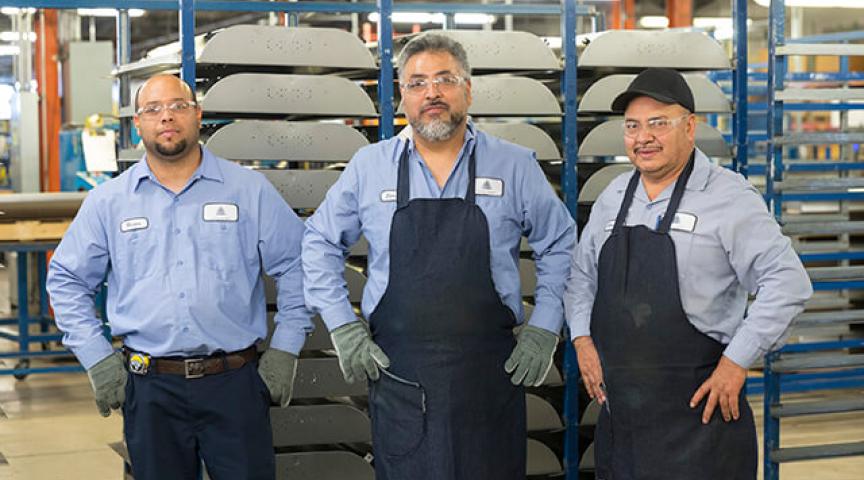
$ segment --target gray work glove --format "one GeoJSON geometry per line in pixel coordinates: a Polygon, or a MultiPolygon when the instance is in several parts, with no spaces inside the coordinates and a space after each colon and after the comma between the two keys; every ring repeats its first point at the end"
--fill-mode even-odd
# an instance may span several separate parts
{"type": "Polygon", "coordinates": [[[103,417],[108,417],[112,409],[120,409],[125,401],[125,388],[128,375],[124,363],[123,356],[118,352],[114,352],[91,367],[87,372],[94,394],[98,410],[103,417]]]}
{"type": "Polygon", "coordinates": [[[288,406],[292,396],[294,380],[296,376],[297,366],[297,356],[291,353],[269,347],[263,354],[259,362],[258,371],[260,376],[269,390],[272,401],[278,404],[283,408],[288,406]]]}
{"type": "Polygon", "coordinates": [[[380,347],[374,343],[364,321],[355,321],[334,329],[331,333],[331,340],[336,350],[343,375],[348,383],[365,380],[366,376],[375,382],[379,379],[378,367],[387,368],[390,364],[390,360],[380,347]]]}
{"type": "Polygon", "coordinates": [[[547,330],[529,325],[524,325],[517,337],[517,344],[512,353],[505,363],[505,371],[512,374],[511,381],[514,385],[537,386],[542,384],[552,365],[553,356],[558,343],[558,336],[547,330]]]}

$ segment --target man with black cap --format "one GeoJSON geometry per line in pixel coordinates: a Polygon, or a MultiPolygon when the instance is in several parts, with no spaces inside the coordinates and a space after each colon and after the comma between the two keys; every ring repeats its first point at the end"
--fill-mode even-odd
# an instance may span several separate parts
{"type": "Polygon", "coordinates": [[[742,390],[748,367],[783,341],[788,327],[813,292],[808,277],[790,243],[768,211],[758,191],[740,175],[712,164],[695,145],[694,97],[683,77],[674,70],[653,68],[643,71],[613,103],[613,112],[623,112],[624,142],[636,171],[618,176],[597,199],[572,259],[564,307],[588,395],[603,404],[594,442],[597,479],[689,479],[724,480],[755,479],[757,470],[756,434],[752,414],[742,390]],[[748,308],[748,294],[756,295],[748,308]]]}

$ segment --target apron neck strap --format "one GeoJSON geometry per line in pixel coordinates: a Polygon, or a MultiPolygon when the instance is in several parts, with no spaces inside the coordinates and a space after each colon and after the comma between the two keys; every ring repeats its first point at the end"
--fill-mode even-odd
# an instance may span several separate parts
{"type": "Polygon", "coordinates": [[[475,158],[476,142],[473,147],[469,156],[469,172],[468,185],[465,197],[465,201],[471,204],[475,204],[476,193],[475,195],[476,177],[476,162],[475,158]]]}
{"type": "Polygon", "coordinates": [[[399,167],[397,181],[397,208],[401,208],[407,205],[410,199],[410,187],[409,164],[409,141],[406,140],[405,146],[401,154],[399,162],[399,167]]]}
{"type": "Polygon", "coordinates": [[[625,220],[633,199],[634,193],[640,178],[640,170],[635,169],[628,183],[622,203],[616,218],[612,233],[615,234],[620,233],[620,231],[623,227],[625,220]]]}
{"type": "MultiPolygon", "coordinates": [[[[407,140],[406,144],[400,156],[397,183],[397,208],[405,207],[409,202],[410,198],[409,150],[407,140]]],[[[465,197],[465,201],[472,204],[475,203],[476,165],[475,156],[476,142],[471,150],[469,158],[469,175],[467,191],[465,197]]]]}
{"type": "Polygon", "coordinates": [[[661,222],[657,230],[658,233],[668,233],[682,198],[686,185],[693,170],[695,161],[695,148],[689,159],[687,164],[676,182],[669,204],[661,222]]]}

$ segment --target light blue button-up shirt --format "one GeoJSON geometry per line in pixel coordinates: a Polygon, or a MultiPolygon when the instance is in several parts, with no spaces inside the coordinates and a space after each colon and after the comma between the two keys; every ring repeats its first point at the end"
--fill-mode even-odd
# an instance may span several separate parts
{"type": "MultiPolygon", "coordinates": [[[[724,355],[746,369],[769,351],[782,345],[791,322],[803,309],[812,292],[808,275],[791,245],[768,210],[759,192],[739,174],[715,165],[697,148],[694,166],[669,234],[675,246],[680,299],[688,320],[699,331],[726,345],[724,355]],[[748,294],[756,295],[748,308],[748,294]]],[[[566,315],[572,338],[590,335],[591,314],[597,287],[597,267],[601,250],[611,231],[632,173],[625,173],[614,179],[595,202],[572,259],[571,275],[565,295],[566,315]]],[[[640,180],[626,218],[626,226],[643,225],[655,230],[671,199],[674,183],[670,185],[653,200],[649,200],[640,180]]]]}
{"type": "MultiPolygon", "coordinates": [[[[345,254],[362,234],[369,243],[367,282],[363,293],[362,313],[368,319],[386,290],[389,274],[389,246],[391,221],[396,208],[396,190],[399,159],[407,141],[409,145],[409,170],[411,198],[464,198],[468,183],[468,156],[476,145],[476,173],[478,184],[476,202],[487,218],[490,233],[491,275],[498,294],[520,322],[523,318],[518,261],[521,236],[525,235],[534,252],[537,273],[536,300],[530,324],[558,333],[563,323],[562,295],[569,268],[568,259],[575,240],[574,223],[566,208],[554,192],[531,151],[476,130],[470,121],[462,149],[444,187],[440,188],[411,141],[397,137],[362,148],[355,155],[313,216],[307,221],[303,249],[304,283],[307,305],[321,314],[329,330],[356,320],[343,276],[345,254]]],[[[438,302],[451,299],[429,299],[438,302]]]]}
{"type": "Polygon", "coordinates": [[[111,353],[112,347],[102,334],[101,323],[94,315],[94,293],[107,276],[107,310],[113,335],[122,337],[127,347],[156,356],[188,356],[240,350],[266,338],[268,332],[262,272],[275,278],[278,290],[278,309],[271,346],[298,354],[312,325],[303,300],[300,252],[303,224],[272,185],[260,174],[217,157],[202,147],[202,162],[182,191],[176,194],[159,183],[144,158],[120,176],[90,191],[51,260],[47,284],[58,327],[64,332],[64,343],[87,369],[111,353]]]}

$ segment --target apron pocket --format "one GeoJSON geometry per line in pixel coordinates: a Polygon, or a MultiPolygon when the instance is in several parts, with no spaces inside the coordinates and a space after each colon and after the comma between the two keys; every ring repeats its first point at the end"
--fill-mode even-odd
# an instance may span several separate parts
{"type": "Polygon", "coordinates": [[[419,447],[425,435],[426,425],[426,393],[419,383],[403,379],[381,368],[382,376],[378,381],[371,383],[369,400],[371,405],[373,425],[373,446],[379,453],[389,457],[403,456],[411,453],[419,447]]]}

